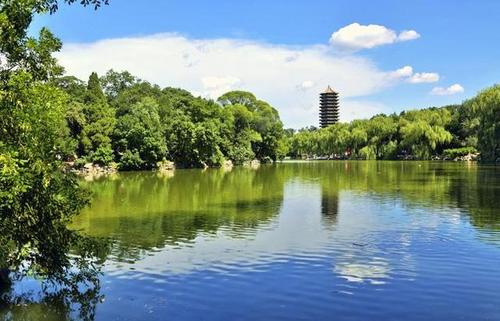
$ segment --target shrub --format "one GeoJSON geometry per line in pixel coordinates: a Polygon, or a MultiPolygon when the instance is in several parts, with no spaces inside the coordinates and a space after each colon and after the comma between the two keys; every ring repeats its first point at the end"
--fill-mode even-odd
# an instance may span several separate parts
{"type": "Polygon", "coordinates": [[[446,149],[443,151],[443,155],[447,158],[454,159],[458,157],[465,156],[465,155],[477,153],[477,152],[476,148],[472,147],[463,147],[461,148],[446,149]]]}
{"type": "Polygon", "coordinates": [[[130,151],[131,150],[126,150],[122,156],[119,165],[119,169],[122,170],[138,170],[142,168],[143,162],[139,154],[135,149],[134,152],[130,151]]]}
{"type": "Polygon", "coordinates": [[[90,158],[92,162],[101,165],[105,166],[110,164],[113,160],[113,152],[111,148],[110,147],[106,147],[100,146],[96,151],[91,154],[90,158]]]}

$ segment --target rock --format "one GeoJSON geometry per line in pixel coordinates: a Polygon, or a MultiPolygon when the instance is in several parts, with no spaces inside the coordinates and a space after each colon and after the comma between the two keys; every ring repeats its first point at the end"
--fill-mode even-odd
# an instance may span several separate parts
{"type": "Polygon", "coordinates": [[[256,169],[260,167],[260,163],[259,160],[255,159],[251,161],[247,161],[243,163],[243,166],[246,167],[254,169],[256,169]]]}
{"type": "MultiPolygon", "coordinates": [[[[269,157],[266,156],[262,161],[263,164],[272,164],[273,162],[273,160],[269,157]]],[[[328,157],[323,158],[326,159],[328,159],[328,157]]]]}
{"type": "Polygon", "coordinates": [[[233,162],[231,160],[227,160],[223,162],[222,167],[222,168],[227,169],[232,169],[234,166],[233,162]]]}
{"type": "Polygon", "coordinates": [[[117,172],[118,167],[116,163],[111,163],[106,166],[101,166],[97,164],[89,163],[85,163],[81,169],[74,168],[71,170],[78,175],[83,176],[87,180],[91,181],[100,177],[107,175],[113,174],[117,172]]]}
{"type": "Polygon", "coordinates": [[[175,170],[175,166],[174,162],[164,160],[157,163],[157,170],[160,171],[170,171],[175,170]]]}
{"type": "Polygon", "coordinates": [[[469,154],[455,158],[454,161],[466,161],[468,162],[473,161],[477,161],[479,157],[479,153],[469,153],[469,154]]]}

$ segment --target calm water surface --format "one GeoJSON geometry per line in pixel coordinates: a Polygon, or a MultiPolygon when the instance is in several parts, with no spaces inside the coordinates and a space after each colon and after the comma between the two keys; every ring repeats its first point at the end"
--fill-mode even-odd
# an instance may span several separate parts
{"type": "MultiPolygon", "coordinates": [[[[86,183],[94,193],[93,205],[76,219],[74,226],[88,234],[108,239],[100,299],[84,298],[76,303],[64,304],[47,300],[25,306],[0,307],[0,317],[6,320],[40,319],[45,320],[314,320],[500,320],[500,168],[458,163],[426,162],[325,162],[276,164],[255,169],[236,168],[231,171],[217,170],[179,170],[172,174],[144,173],[127,173],[86,183]],[[87,309],[80,315],[81,303],[87,309]]],[[[16,285],[15,292],[20,293],[31,288],[34,281],[26,281],[16,285]]]]}

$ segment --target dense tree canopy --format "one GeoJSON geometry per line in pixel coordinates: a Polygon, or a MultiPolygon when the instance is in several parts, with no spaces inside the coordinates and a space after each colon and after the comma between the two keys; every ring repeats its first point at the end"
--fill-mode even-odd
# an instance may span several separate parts
{"type": "Polygon", "coordinates": [[[66,76],[53,81],[71,97],[66,111],[67,125],[71,134],[69,146],[78,146],[67,156],[76,156],[80,164],[91,162],[107,165],[112,162],[117,162],[120,169],[125,170],[152,169],[163,160],[173,160],[179,167],[208,167],[220,166],[227,160],[239,164],[256,159],[263,161],[273,161],[285,157],[284,132],[277,110],[264,101],[258,100],[252,93],[241,91],[234,91],[221,96],[217,102],[194,96],[185,90],[168,87],[164,89],[141,80],[127,72],[118,72],[111,70],[99,79],[94,72],[86,83],[75,78],[66,76]]]}

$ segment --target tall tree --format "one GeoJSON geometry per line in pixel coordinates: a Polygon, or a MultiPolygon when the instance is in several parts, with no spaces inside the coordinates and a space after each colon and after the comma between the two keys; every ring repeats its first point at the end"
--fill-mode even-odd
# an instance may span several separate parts
{"type": "Polygon", "coordinates": [[[158,162],[166,157],[167,147],[163,136],[162,127],[158,113],[158,106],[155,100],[149,97],[145,97],[142,101],[135,104],[124,113],[121,113],[117,120],[117,125],[114,133],[115,149],[120,158],[120,168],[127,170],[149,168],[154,168],[158,162]]]}
{"type": "Polygon", "coordinates": [[[140,81],[139,79],[131,74],[127,71],[117,72],[112,69],[107,71],[105,75],[100,79],[100,83],[102,84],[103,90],[109,100],[116,98],[119,93],[128,88],[129,88],[140,81]]]}
{"type": "Polygon", "coordinates": [[[233,114],[235,135],[235,147],[232,152],[232,157],[238,162],[249,157],[255,157],[261,160],[275,160],[283,156],[280,150],[283,145],[284,134],[283,125],[276,109],[266,102],[257,99],[252,93],[243,91],[232,91],[223,95],[216,100],[233,114]]]}
{"type": "Polygon", "coordinates": [[[82,132],[82,144],[84,153],[91,161],[105,165],[109,164],[113,159],[113,155],[111,143],[111,137],[116,123],[115,114],[115,110],[109,105],[101,87],[99,79],[96,73],[92,73],[89,78],[88,82],[86,95],[85,95],[83,112],[85,116],[85,124],[82,132]]]}
{"type": "Polygon", "coordinates": [[[486,162],[500,162],[500,85],[496,85],[483,91],[476,97],[467,103],[478,116],[479,121],[478,128],[478,148],[481,153],[481,159],[486,162]]]}

